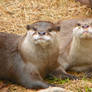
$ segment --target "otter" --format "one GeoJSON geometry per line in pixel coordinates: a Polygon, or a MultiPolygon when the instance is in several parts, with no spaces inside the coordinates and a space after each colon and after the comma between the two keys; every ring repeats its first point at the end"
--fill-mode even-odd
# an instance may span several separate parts
{"type": "Polygon", "coordinates": [[[39,21],[27,26],[27,28],[26,26],[27,31],[25,35],[21,35],[13,34],[8,33],[0,32],[0,79],[7,79],[11,81],[15,82],[27,88],[32,88],[37,89],[44,88],[48,88],[50,84],[44,82],[43,80],[45,77],[47,75],[51,73],[54,74],[61,76],[61,78],[65,77],[66,78],[75,78],[75,77],[65,72],[60,65],[59,61],[58,63],[59,50],[59,46],[57,38],[57,35],[60,30],[60,27],[55,25],[54,23],[47,21],[39,21]]]}
{"type": "Polygon", "coordinates": [[[76,0],[74,1],[79,1],[81,3],[85,5],[87,5],[87,6],[92,8],[92,0],[76,0]]]}
{"type": "MultiPolygon", "coordinates": [[[[82,18],[84,19],[78,18],[79,19],[75,18],[77,19],[73,19],[62,21],[61,24],[61,30],[62,35],[65,33],[68,35],[64,37],[66,38],[63,37],[62,39],[68,40],[68,41],[67,45],[65,42],[66,46],[62,47],[61,52],[61,56],[60,54],[59,61],[61,62],[61,66],[66,70],[69,70],[77,72],[86,72],[91,71],[92,67],[92,18],[82,18]],[[62,27],[64,29],[62,32],[62,27]],[[64,24],[66,23],[69,25],[64,24]],[[66,32],[63,33],[63,31],[64,31],[66,32]],[[69,27],[70,25],[70,29],[69,27]],[[63,52],[62,50],[63,48],[63,52]],[[64,25],[66,26],[63,26],[64,25]]],[[[64,43],[62,40],[61,44],[64,43]]]]}

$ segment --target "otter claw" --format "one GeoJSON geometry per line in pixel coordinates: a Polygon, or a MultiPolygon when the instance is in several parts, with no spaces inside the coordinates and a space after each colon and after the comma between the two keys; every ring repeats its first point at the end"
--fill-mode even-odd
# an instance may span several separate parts
{"type": "Polygon", "coordinates": [[[68,79],[66,78],[73,80],[75,80],[80,79],[78,77],[70,74],[63,74],[61,78],[64,79],[68,79]]]}

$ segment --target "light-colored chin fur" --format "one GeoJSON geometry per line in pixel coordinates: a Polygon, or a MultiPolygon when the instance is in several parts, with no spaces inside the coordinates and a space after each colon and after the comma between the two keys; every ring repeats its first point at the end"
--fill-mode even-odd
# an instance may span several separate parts
{"type": "Polygon", "coordinates": [[[41,36],[37,34],[38,35],[33,35],[32,40],[33,38],[34,43],[37,45],[43,46],[43,47],[50,44],[50,41],[53,39],[49,36],[44,35],[42,36],[41,36]]]}
{"type": "Polygon", "coordinates": [[[77,27],[73,29],[73,36],[77,37],[81,39],[92,39],[92,28],[90,27],[86,30],[85,28],[85,30],[82,28],[77,27]],[[86,33],[86,31],[87,31],[87,32],[86,33]]]}
{"type": "Polygon", "coordinates": [[[32,41],[30,42],[34,44],[35,45],[37,45],[43,47],[49,46],[48,45],[53,43],[53,41],[57,38],[53,36],[56,36],[56,34],[49,35],[45,35],[41,36],[38,34],[34,34],[34,32],[29,31],[28,33],[27,31],[27,35],[26,39],[30,41],[28,42],[32,41]]]}

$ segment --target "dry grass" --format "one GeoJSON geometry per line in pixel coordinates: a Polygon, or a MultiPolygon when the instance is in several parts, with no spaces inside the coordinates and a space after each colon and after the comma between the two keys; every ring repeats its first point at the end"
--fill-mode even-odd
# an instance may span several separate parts
{"type": "MultiPolygon", "coordinates": [[[[20,34],[24,34],[26,31],[25,27],[26,25],[34,22],[40,20],[49,20],[54,22],[58,22],[56,21],[66,18],[74,17],[78,16],[89,17],[91,16],[92,18],[92,10],[84,5],[82,5],[78,2],[76,2],[73,0],[0,0],[0,31],[5,32],[20,34]]],[[[69,81],[69,82],[64,84],[64,87],[67,89],[73,90],[75,92],[91,92],[90,90],[86,91],[88,87],[89,88],[92,88],[92,83],[89,81],[82,80],[78,80],[76,81],[69,81]]],[[[28,90],[24,88],[19,87],[15,85],[9,87],[9,92],[31,92],[31,90],[28,90]]]]}
{"type": "Polygon", "coordinates": [[[92,83],[86,80],[87,81],[83,80],[73,80],[75,81],[71,81],[67,83],[64,85],[66,89],[72,90],[74,92],[92,92],[92,83]]]}
{"type": "Polygon", "coordinates": [[[87,6],[81,6],[79,2],[76,3],[74,0],[0,0],[0,30],[3,31],[11,32],[20,34],[25,33],[26,30],[25,29],[26,24],[29,24],[39,20],[49,20],[55,22],[63,18],[67,18],[77,16],[90,16],[92,12],[92,10],[91,9],[86,7],[87,6]]]}

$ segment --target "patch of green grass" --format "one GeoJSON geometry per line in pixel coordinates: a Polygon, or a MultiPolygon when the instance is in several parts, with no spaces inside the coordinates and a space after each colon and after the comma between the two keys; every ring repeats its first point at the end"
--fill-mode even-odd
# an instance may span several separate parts
{"type": "Polygon", "coordinates": [[[84,75],[82,79],[82,80],[87,81],[87,79],[84,75]]]}
{"type": "Polygon", "coordinates": [[[49,83],[61,84],[65,84],[65,83],[69,82],[69,79],[64,79],[66,80],[59,79],[55,77],[46,79],[49,83]]]}
{"type": "Polygon", "coordinates": [[[80,88],[76,90],[78,90],[78,92],[92,92],[92,88],[86,87],[83,89],[80,88]]]}
{"type": "Polygon", "coordinates": [[[83,77],[82,80],[91,82],[92,84],[92,79],[90,78],[83,77]]]}
{"type": "Polygon", "coordinates": [[[85,90],[85,92],[92,92],[92,88],[90,88],[86,87],[85,90]]]}
{"type": "Polygon", "coordinates": [[[79,87],[78,92],[82,92],[82,91],[79,87]]]}
{"type": "Polygon", "coordinates": [[[92,79],[90,79],[89,80],[92,84],[92,79]]]}

